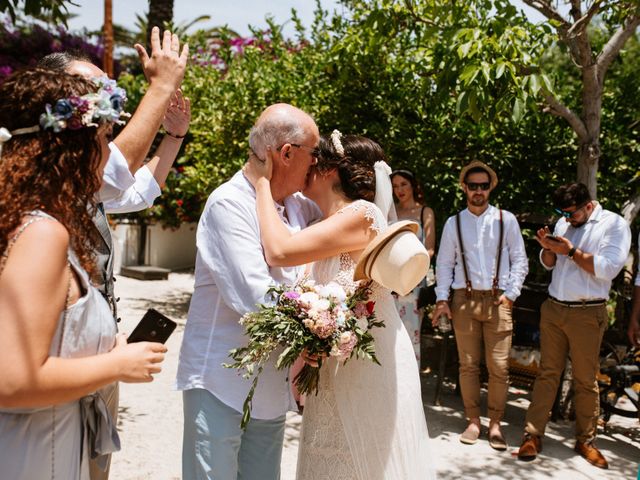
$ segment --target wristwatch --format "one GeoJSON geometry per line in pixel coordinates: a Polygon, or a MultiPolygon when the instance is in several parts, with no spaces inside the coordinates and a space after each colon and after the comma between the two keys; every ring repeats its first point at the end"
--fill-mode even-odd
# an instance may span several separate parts
{"type": "Polygon", "coordinates": [[[567,257],[571,259],[573,259],[573,257],[577,250],[577,249],[575,246],[571,248],[567,254],[567,257]]]}

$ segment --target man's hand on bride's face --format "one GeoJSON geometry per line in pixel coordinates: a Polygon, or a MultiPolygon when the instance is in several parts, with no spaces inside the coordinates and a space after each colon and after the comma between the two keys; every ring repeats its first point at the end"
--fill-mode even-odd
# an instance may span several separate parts
{"type": "Polygon", "coordinates": [[[263,162],[254,152],[251,152],[248,160],[243,168],[244,173],[246,177],[255,188],[258,182],[262,179],[270,181],[272,175],[273,163],[273,153],[270,147],[267,147],[266,158],[263,162]]]}

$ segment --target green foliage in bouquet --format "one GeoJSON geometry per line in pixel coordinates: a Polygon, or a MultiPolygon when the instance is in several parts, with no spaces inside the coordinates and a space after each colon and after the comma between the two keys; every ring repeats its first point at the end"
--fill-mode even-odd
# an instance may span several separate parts
{"type": "Polygon", "coordinates": [[[248,341],[246,346],[231,350],[230,356],[234,361],[224,367],[238,369],[246,379],[252,379],[251,388],[244,403],[241,427],[245,428],[251,417],[252,402],[259,377],[272,354],[281,349],[275,364],[277,369],[288,369],[304,352],[309,355],[317,355],[320,359],[320,366],[314,367],[306,364],[295,378],[294,382],[301,394],[317,393],[322,358],[337,357],[339,361],[346,362],[353,357],[370,360],[380,365],[375,353],[374,339],[370,329],[385,326],[382,321],[376,319],[374,312],[374,302],[369,300],[371,293],[369,283],[360,286],[352,292],[347,292],[338,284],[316,285],[311,281],[291,287],[283,286],[272,287],[267,294],[275,297],[275,304],[260,304],[258,310],[242,316],[241,323],[245,328],[248,341]]]}

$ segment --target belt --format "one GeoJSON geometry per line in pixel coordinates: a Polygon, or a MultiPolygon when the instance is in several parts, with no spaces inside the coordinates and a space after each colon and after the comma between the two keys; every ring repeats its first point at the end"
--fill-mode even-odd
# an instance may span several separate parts
{"type": "Polygon", "coordinates": [[[555,298],[549,295],[549,299],[555,303],[566,307],[573,308],[585,307],[602,306],[606,305],[606,299],[585,300],[579,301],[563,301],[555,298]]]}
{"type": "MultiPolygon", "coordinates": [[[[479,290],[473,289],[470,291],[472,296],[493,296],[494,294],[493,290],[479,290]]],[[[460,288],[462,289],[453,289],[454,293],[462,294],[466,294],[466,289],[464,288],[460,288]]],[[[503,290],[496,291],[500,294],[502,294],[503,290]]]]}

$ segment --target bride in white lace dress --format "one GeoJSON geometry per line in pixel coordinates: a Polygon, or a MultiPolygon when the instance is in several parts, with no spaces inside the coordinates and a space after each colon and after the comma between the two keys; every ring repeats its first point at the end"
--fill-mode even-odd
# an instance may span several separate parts
{"type": "MultiPolygon", "coordinates": [[[[310,395],[306,400],[299,450],[297,478],[303,480],[323,479],[344,480],[419,480],[435,478],[435,468],[431,456],[428,433],[422,402],[419,375],[410,339],[398,315],[393,298],[386,288],[373,283],[373,295],[376,317],[384,321],[386,327],[374,329],[376,354],[382,366],[367,360],[351,359],[344,365],[332,357],[323,362],[318,396],[310,395]]],[[[377,205],[388,211],[392,203],[390,182],[383,152],[379,145],[364,137],[340,135],[336,131],[330,138],[322,136],[317,154],[318,163],[310,172],[304,194],[316,202],[323,212],[324,220],[292,235],[279,219],[270,190],[272,156],[282,154],[270,150],[264,163],[254,157],[245,168],[245,174],[255,187],[262,240],[267,262],[273,266],[298,265],[313,262],[312,275],[318,284],[335,281],[343,285],[353,285],[354,268],[361,252],[371,240],[387,227],[387,216],[377,205]]]]}

